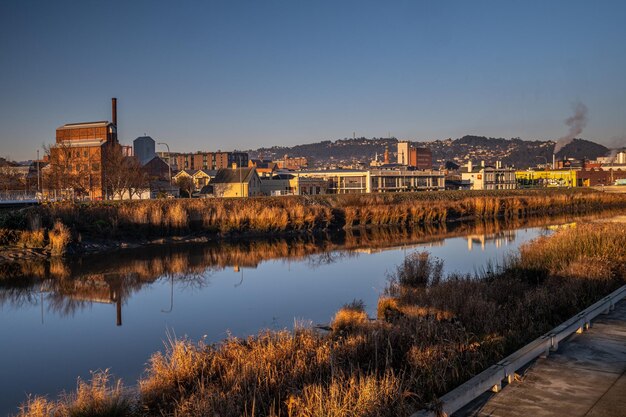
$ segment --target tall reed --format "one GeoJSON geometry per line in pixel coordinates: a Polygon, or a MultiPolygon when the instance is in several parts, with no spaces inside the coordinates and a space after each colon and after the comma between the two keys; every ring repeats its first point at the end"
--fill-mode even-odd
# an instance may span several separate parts
{"type": "MultiPolygon", "coordinates": [[[[489,269],[477,276],[441,276],[440,263],[425,253],[412,254],[393,274],[379,305],[379,320],[368,320],[361,303],[353,302],[339,312],[329,332],[325,333],[297,326],[293,331],[267,331],[242,339],[232,337],[213,345],[182,340],[170,340],[170,349],[153,355],[139,384],[139,397],[121,394],[130,406],[122,408],[127,416],[140,409],[144,416],[185,416],[208,415],[233,416],[406,416],[592,303],[625,282],[626,224],[592,224],[562,230],[552,236],[527,245],[503,267],[489,269]],[[576,273],[571,267],[592,259],[602,259],[609,266],[588,275],[578,266],[576,273]]],[[[36,416],[37,410],[47,410],[50,404],[30,401],[21,416],[36,416]]],[[[54,407],[68,409],[81,396],[77,394],[54,402],[54,407]]],[[[116,390],[102,398],[117,399],[116,390]]]]}
{"type": "Polygon", "coordinates": [[[564,214],[577,214],[604,209],[626,207],[626,195],[605,193],[582,189],[568,190],[522,190],[471,192],[460,191],[318,196],[265,197],[242,199],[198,199],[79,203],[58,203],[30,208],[0,222],[0,242],[9,238],[17,241],[2,229],[27,228],[28,219],[35,219],[43,227],[52,229],[57,221],[71,226],[75,237],[81,236],[87,239],[137,239],[170,236],[192,233],[210,235],[268,234],[293,232],[304,233],[343,229],[348,230],[359,227],[433,225],[462,220],[518,219],[533,216],[564,214]]]}

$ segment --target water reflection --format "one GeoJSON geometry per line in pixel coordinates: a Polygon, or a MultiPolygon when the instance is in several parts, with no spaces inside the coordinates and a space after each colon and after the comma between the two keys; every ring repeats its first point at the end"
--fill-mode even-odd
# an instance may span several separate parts
{"type": "Polygon", "coordinates": [[[403,249],[419,244],[426,247],[442,246],[450,237],[464,236],[467,240],[467,251],[478,249],[485,251],[487,243],[493,243],[497,249],[507,245],[516,239],[516,229],[546,225],[546,222],[570,225],[575,224],[570,217],[548,219],[538,218],[483,222],[466,222],[411,228],[378,228],[353,230],[333,235],[320,235],[287,239],[231,241],[141,248],[97,256],[91,256],[67,260],[58,259],[16,262],[2,265],[0,285],[0,306],[9,305],[14,308],[40,304],[43,322],[44,310],[63,317],[72,316],[94,304],[115,305],[115,323],[120,327],[123,323],[122,308],[132,294],[160,279],[169,281],[169,298],[162,309],[161,313],[171,313],[174,308],[174,286],[193,290],[207,287],[214,272],[230,268],[242,276],[233,288],[244,286],[244,268],[255,269],[260,263],[272,259],[283,259],[289,265],[293,261],[304,262],[310,270],[363,254],[372,254],[384,251],[403,249]]]}
{"type": "Polygon", "coordinates": [[[499,247],[505,246],[514,241],[516,237],[515,232],[516,231],[510,230],[503,231],[491,234],[472,234],[467,236],[467,247],[470,252],[476,248],[473,247],[477,244],[481,251],[485,251],[486,247],[486,243],[492,242],[496,248],[501,248],[499,247]]]}
{"type": "Polygon", "coordinates": [[[109,369],[131,385],[138,379],[150,354],[162,348],[167,331],[196,340],[203,338],[209,343],[221,341],[229,334],[244,336],[255,333],[262,328],[290,328],[296,319],[325,324],[343,304],[356,298],[363,300],[370,315],[375,315],[377,299],[385,286],[387,274],[412,250],[427,250],[444,260],[446,272],[470,273],[493,261],[497,262],[521,244],[547,232],[546,226],[579,221],[574,217],[488,223],[468,222],[435,227],[363,229],[337,234],[264,240],[253,239],[196,244],[151,247],[72,259],[0,264],[0,334],[7,335],[8,343],[0,344],[0,368],[8,378],[0,379],[0,415],[16,412],[15,406],[25,399],[25,393],[52,394],[75,387],[76,377],[89,378],[89,370],[109,369]]]}

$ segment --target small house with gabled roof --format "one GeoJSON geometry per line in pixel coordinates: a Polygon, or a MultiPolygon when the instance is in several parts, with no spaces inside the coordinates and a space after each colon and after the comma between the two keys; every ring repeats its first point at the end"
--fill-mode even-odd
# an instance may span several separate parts
{"type": "Polygon", "coordinates": [[[261,181],[254,167],[246,168],[225,168],[218,170],[217,174],[210,183],[213,187],[215,197],[252,197],[261,195],[261,181]]]}

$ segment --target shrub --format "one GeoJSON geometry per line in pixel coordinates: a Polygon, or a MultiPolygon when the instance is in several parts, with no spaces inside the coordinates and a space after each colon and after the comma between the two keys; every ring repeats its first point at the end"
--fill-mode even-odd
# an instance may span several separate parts
{"type": "Polygon", "coordinates": [[[435,257],[431,257],[429,253],[425,252],[415,252],[406,256],[402,264],[396,268],[395,274],[391,277],[390,281],[402,287],[415,288],[435,285],[441,282],[443,270],[443,261],[435,257]]]}
{"type": "Polygon", "coordinates": [[[18,244],[20,247],[27,248],[43,248],[45,245],[45,237],[44,230],[40,229],[33,231],[25,231],[21,232],[21,235],[18,244]]]}
{"type": "Polygon", "coordinates": [[[49,233],[50,248],[52,256],[61,256],[65,254],[71,241],[71,235],[70,231],[61,221],[57,220],[54,225],[53,229],[49,233]]]}
{"type": "Polygon", "coordinates": [[[365,307],[362,300],[354,300],[354,301],[343,306],[335,315],[332,321],[331,328],[336,332],[354,330],[368,323],[369,319],[365,311],[365,307]]]}
{"type": "Polygon", "coordinates": [[[0,228],[0,245],[5,246],[11,246],[17,244],[21,236],[21,232],[17,230],[12,229],[0,228]]]}

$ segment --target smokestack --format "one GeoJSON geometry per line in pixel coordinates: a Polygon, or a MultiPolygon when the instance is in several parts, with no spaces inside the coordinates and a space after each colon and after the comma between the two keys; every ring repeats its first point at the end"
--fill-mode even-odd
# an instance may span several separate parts
{"type": "Polygon", "coordinates": [[[473,169],[472,162],[470,159],[467,164],[467,166],[468,172],[472,172],[472,167],[473,169]]]}
{"type": "Polygon", "coordinates": [[[554,170],[556,167],[556,155],[554,152],[553,154],[552,169],[554,170]]]}
{"type": "Polygon", "coordinates": [[[112,103],[112,122],[116,127],[117,129],[117,97],[116,99],[115,97],[111,99],[112,103]]]}

